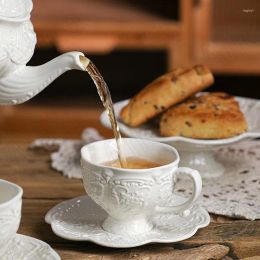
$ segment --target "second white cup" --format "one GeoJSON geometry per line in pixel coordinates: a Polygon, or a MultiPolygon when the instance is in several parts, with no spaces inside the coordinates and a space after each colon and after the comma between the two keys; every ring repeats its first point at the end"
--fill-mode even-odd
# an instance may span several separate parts
{"type": "Polygon", "coordinates": [[[9,243],[15,235],[18,229],[20,222],[21,217],[22,197],[23,191],[21,187],[13,183],[0,179],[0,258],[1,260],[7,248],[9,243]]]}

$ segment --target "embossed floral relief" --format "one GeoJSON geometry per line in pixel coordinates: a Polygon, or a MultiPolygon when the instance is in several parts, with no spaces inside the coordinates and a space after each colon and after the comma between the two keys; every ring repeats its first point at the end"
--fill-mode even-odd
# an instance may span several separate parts
{"type": "Polygon", "coordinates": [[[25,64],[29,61],[33,54],[36,42],[36,35],[35,35],[32,23],[30,21],[26,21],[26,22],[14,24],[15,25],[10,26],[10,24],[6,22],[1,22],[0,27],[1,34],[0,35],[0,47],[1,53],[0,58],[2,59],[5,57],[10,59],[16,64],[25,64]]]}
{"type": "Polygon", "coordinates": [[[0,0],[0,16],[3,17],[13,18],[18,17],[22,17],[28,15],[28,13],[30,13],[32,9],[32,0],[0,0]]]}
{"type": "Polygon", "coordinates": [[[163,174],[155,174],[149,178],[145,177],[146,178],[126,177],[121,175],[120,177],[116,176],[110,169],[98,169],[83,165],[84,172],[83,177],[85,180],[86,190],[90,197],[110,214],[117,215],[136,215],[140,214],[140,208],[147,210],[152,211],[156,201],[161,204],[166,201],[170,201],[172,198],[173,178],[171,173],[163,174]],[[158,194],[156,199],[154,194],[158,194]]]}
{"type": "Polygon", "coordinates": [[[0,237],[5,239],[3,239],[1,240],[2,244],[0,242],[0,248],[15,234],[19,226],[21,214],[20,208],[21,207],[16,205],[16,206],[7,210],[2,210],[4,211],[0,212],[0,220],[1,226],[0,233],[0,237]]]}

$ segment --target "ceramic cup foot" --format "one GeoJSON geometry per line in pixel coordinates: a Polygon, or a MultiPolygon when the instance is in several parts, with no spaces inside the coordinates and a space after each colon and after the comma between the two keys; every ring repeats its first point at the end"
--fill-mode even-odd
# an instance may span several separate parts
{"type": "Polygon", "coordinates": [[[151,224],[144,218],[121,220],[115,219],[109,216],[108,216],[103,223],[102,226],[105,231],[115,234],[122,235],[134,235],[143,234],[149,232],[152,228],[152,224],[151,224]]]}
{"type": "Polygon", "coordinates": [[[199,151],[195,152],[191,151],[179,151],[181,160],[180,161],[180,166],[186,166],[192,168],[196,170],[200,173],[203,178],[207,178],[218,177],[224,174],[224,167],[218,162],[216,160],[212,151],[199,151]]]}

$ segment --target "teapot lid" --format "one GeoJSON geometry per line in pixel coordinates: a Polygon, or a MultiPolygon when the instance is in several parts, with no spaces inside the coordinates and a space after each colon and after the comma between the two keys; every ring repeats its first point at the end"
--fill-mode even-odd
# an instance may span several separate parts
{"type": "Polygon", "coordinates": [[[32,0],[0,0],[0,20],[4,21],[17,22],[22,22],[30,19],[30,14],[32,10],[33,4],[32,5],[32,0]]]}

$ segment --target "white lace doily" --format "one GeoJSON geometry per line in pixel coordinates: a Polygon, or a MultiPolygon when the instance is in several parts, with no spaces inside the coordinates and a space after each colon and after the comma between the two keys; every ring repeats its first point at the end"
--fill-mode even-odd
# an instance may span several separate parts
{"type": "MultiPolygon", "coordinates": [[[[246,141],[217,150],[215,155],[218,161],[224,165],[225,171],[222,177],[203,179],[203,186],[200,204],[204,206],[209,211],[207,212],[238,218],[245,218],[251,220],[260,219],[260,141],[246,141]]],[[[177,193],[182,194],[188,194],[190,182],[182,179],[177,184],[177,193]]]]}
{"type": "Polygon", "coordinates": [[[43,148],[47,150],[52,150],[56,148],[57,151],[51,153],[51,164],[52,168],[63,173],[63,175],[69,178],[82,178],[81,170],[80,165],[80,151],[81,147],[88,143],[103,139],[95,129],[91,128],[86,128],[83,132],[80,140],[55,139],[38,139],[33,142],[30,146],[31,149],[43,148]]]}
{"type": "MultiPolygon", "coordinates": [[[[216,151],[216,157],[225,167],[225,173],[221,177],[203,180],[203,188],[200,203],[205,208],[211,213],[238,218],[245,218],[251,220],[260,219],[260,141],[246,141],[222,148],[216,151]]],[[[80,159],[80,149],[84,144],[103,139],[95,129],[89,128],[82,133],[82,140],[45,139],[37,139],[31,146],[32,149],[39,148],[52,149],[54,145],[59,150],[51,154],[52,163],[52,167],[57,170],[62,172],[66,176],[70,178],[81,178],[80,159]]],[[[183,195],[189,195],[190,187],[190,182],[184,179],[180,179],[177,183],[176,192],[183,195]]]]}

